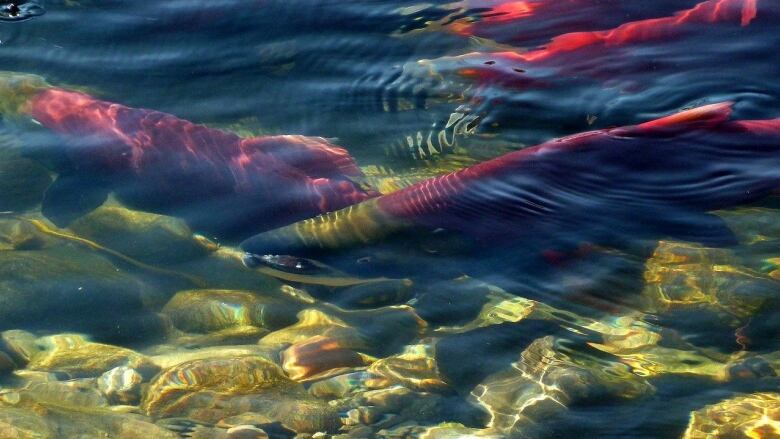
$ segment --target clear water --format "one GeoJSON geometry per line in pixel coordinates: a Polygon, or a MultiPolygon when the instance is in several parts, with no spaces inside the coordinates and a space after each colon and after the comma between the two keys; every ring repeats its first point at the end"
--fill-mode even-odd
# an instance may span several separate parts
{"type": "MultiPolygon", "coordinates": [[[[439,426],[438,434],[470,434],[503,437],[677,437],[693,433],[691,412],[741,396],[769,392],[764,409],[726,407],[734,416],[709,429],[725,436],[731,427],[747,438],[778,435],[780,348],[778,343],[780,208],[770,189],[779,181],[779,136],[696,134],[693,129],[638,142],[639,151],[547,161],[548,168],[499,173],[470,187],[461,210],[447,211],[382,240],[335,249],[272,248],[291,257],[243,259],[238,243],[268,228],[251,220],[223,236],[198,226],[189,207],[207,198],[197,214],[219,224],[244,214],[265,200],[213,200],[209,179],[192,179],[177,186],[191,203],[172,206],[127,182],[110,197],[101,214],[60,229],[41,213],[40,200],[49,181],[62,171],[56,151],[96,145],[72,133],[67,136],[3,113],[0,228],[0,331],[26,330],[32,358],[21,358],[8,331],[0,345],[0,437],[137,437],[119,427],[131,422],[116,405],[174,434],[227,438],[229,426],[251,424],[279,437],[322,431],[354,437],[422,437],[425,428],[439,426]],[[272,399],[259,389],[208,389],[227,398],[205,410],[192,401],[160,411],[149,405],[170,367],[195,355],[235,362],[237,352],[279,363],[303,387],[276,389],[272,399]],[[126,359],[97,367],[89,364],[96,351],[68,363],[44,360],[61,345],[64,333],[80,333],[92,341],[138,350],[152,363],[134,397],[91,405],[79,401],[78,394],[103,395],[91,379],[126,363],[143,373],[143,367],[126,359]],[[404,388],[366,385],[343,398],[319,395],[314,389],[328,378],[301,376],[288,360],[298,354],[328,376],[366,370],[404,388]],[[306,308],[328,314],[359,335],[360,343],[332,328],[288,329],[306,308]],[[311,419],[329,412],[335,421],[308,428],[280,413],[303,411],[294,401],[312,402],[311,419]],[[431,362],[403,368],[390,361],[410,346],[427,346],[431,362]],[[399,403],[367,396],[367,391],[406,392],[399,403]],[[337,339],[335,354],[317,343],[316,335],[337,339]],[[238,299],[220,290],[240,290],[254,299],[238,299]],[[251,317],[253,306],[271,300],[259,317],[251,317]],[[516,206],[534,213],[520,222],[516,206]],[[143,209],[167,217],[144,217],[143,209]],[[30,369],[54,374],[32,377],[30,369]],[[263,414],[234,420],[245,412],[263,414]]],[[[755,17],[742,10],[725,18],[682,22],[651,38],[586,46],[538,62],[505,56],[506,51],[532,52],[561,34],[602,30],[695,8],[698,0],[642,2],[580,0],[523,2],[466,0],[461,2],[288,0],[50,1],[6,6],[0,26],[0,70],[38,75],[51,85],[131,107],[153,109],[244,137],[284,134],[319,136],[345,148],[367,175],[365,183],[385,193],[552,139],[592,130],[637,124],[687,109],[727,101],[733,102],[732,121],[779,118],[780,3],[757,0],[755,17]],[[443,155],[425,143],[442,130],[451,139],[443,155]]],[[[259,367],[238,367],[229,373],[201,364],[228,382],[259,367]]],[[[82,179],[69,192],[87,195],[100,179],[82,179]]],[[[181,372],[184,386],[199,379],[181,372]]],[[[6,114],[11,101],[0,84],[6,114]]],[[[726,1],[727,8],[752,2],[726,1]]]]}

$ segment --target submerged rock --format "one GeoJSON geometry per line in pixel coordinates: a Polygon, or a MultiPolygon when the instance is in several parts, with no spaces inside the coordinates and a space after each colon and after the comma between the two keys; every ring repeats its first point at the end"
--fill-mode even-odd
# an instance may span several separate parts
{"type": "Polygon", "coordinates": [[[29,332],[21,330],[10,330],[0,333],[0,351],[5,353],[20,367],[25,367],[33,356],[39,353],[42,349],[36,342],[36,336],[29,332]]]}
{"type": "Polygon", "coordinates": [[[45,236],[38,230],[26,219],[8,218],[0,219],[0,250],[39,250],[44,248],[52,242],[53,240],[45,236]]]}
{"type": "Polygon", "coordinates": [[[341,401],[339,405],[342,412],[342,422],[350,431],[350,435],[354,437],[366,437],[362,434],[358,434],[362,427],[369,426],[374,430],[386,428],[410,421],[432,423],[439,422],[459,416],[458,411],[450,400],[445,400],[441,395],[425,392],[417,392],[398,385],[375,390],[369,390],[353,398],[341,401]]]}
{"type": "Polygon", "coordinates": [[[750,438],[773,438],[780,437],[780,393],[757,393],[748,395],[740,395],[703,408],[692,413],[688,426],[682,439],[714,439],[721,438],[725,439],[750,438]]]}
{"type": "Polygon", "coordinates": [[[780,210],[760,207],[747,207],[716,211],[715,214],[724,220],[728,226],[735,234],[740,243],[749,245],[764,242],[771,242],[780,239],[780,210]]]}
{"type": "Polygon", "coordinates": [[[685,328],[690,332],[701,332],[711,335],[719,329],[724,335],[745,324],[772,298],[780,292],[780,283],[751,270],[737,265],[734,255],[728,250],[707,248],[692,244],[662,241],[646,264],[642,311],[659,315],[664,326],[685,328]]]}
{"type": "Polygon", "coordinates": [[[216,245],[209,245],[207,241],[195,237],[185,222],[177,218],[133,210],[118,206],[108,206],[104,205],[71,223],[68,227],[79,235],[132,258],[151,264],[161,264],[168,265],[187,261],[203,257],[216,249],[216,245]]]}
{"type": "Polygon", "coordinates": [[[10,356],[0,351],[0,376],[12,371],[16,368],[16,365],[10,356]]]}
{"type": "Polygon", "coordinates": [[[646,264],[645,279],[647,285],[643,294],[652,312],[661,313],[684,307],[697,308],[715,313],[733,324],[738,324],[755,313],[770,294],[780,290],[780,284],[759,274],[735,265],[735,258],[728,250],[707,248],[692,244],[662,241],[646,264]]]}
{"type": "Polygon", "coordinates": [[[101,338],[110,338],[114,340],[147,340],[160,334],[163,328],[158,318],[147,311],[145,303],[158,299],[160,292],[116,267],[106,259],[91,252],[67,244],[38,251],[0,251],[0,329],[49,329],[53,327],[61,331],[74,331],[85,332],[101,338]]]}
{"type": "Polygon", "coordinates": [[[367,345],[366,349],[354,348],[375,356],[385,356],[397,352],[404,346],[412,342],[422,336],[428,327],[426,322],[418,315],[415,309],[407,305],[397,305],[367,310],[346,311],[336,308],[323,308],[350,326],[357,329],[361,337],[366,341],[367,345]]]}
{"type": "Polygon", "coordinates": [[[22,157],[17,153],[8,150],[8,143],[15,144],[16,140],[10,138],[6,135],[0,135],[0,211],[23,212],[33,208],[41,203],[44,193],[53,180],[49,171],[42,165],[30,159],[22,157]]]}
{"type": "Polygon", "coordinates": [[[281,368],[269,360],[254,356],[213,358],[189,361],[168,368],[155,377],[151,382],[141,405],[149,415],[156,418],[163,417],[178,416],[188,411],[188,404],[193,402],[199,393],[207,393],[214,396],[223,395],[227,396],[253,394],[259,393],[273,388],[298,389],[297,385],[286,376],[281,368]]]}
{"type": "Polygon", "coordinates": [[[0,437],[6,438],[35,439],[58,439],[54,427],[44,416],[25,409],[9,407],[2,407],[0,410],[0,437]]]}
{"type": "Polygon", "coordinates": [[[592,401],[602,402],[607,399],[631,399],[652,393],[653,389],[645,380],[632,373],[628,367],[617,361],[610,361],[601,354],[575,351],[564,348],[565,343],[561,340],[548,336],[536,340],[521,354],[520,359],[508,369],[490,376],[470,393],[472,401],[486,409],[492,418],[486,427],[505,434],[514,434],[534,428],[536,424],[565,410],[571,405],[592,401]]]}
{"type": "Polygon", "coordinates": [[[322,336],[315,336],[306,340],[295,343],[281,353],[282,367],[291,379],[298,381],[317,379],[342,373],[353,368],[363,367],[372,363],[375,359],[343,346],[340,340],[322,336]]]}
{"type": "Polygon", "coordinates": [[[501,439],[507,436],[490,429],[480,429],[467,427],[459,423],[443,423],[433,426],[413,425],[405,425],[386,430],[381,430],[377,432],[376,436],[380,438],[406,438],[411,439],[415,438],[426,439],[449,439],[472,438],[501,439]]]}
{"type": "Polygon", "coordinates": [[[45,439],[76,438],[157,439],[180,439],[178,435],[173,432],[157,426],[145,419],[136,415],[115,413],[107,410],[88,410],[65,409],[55,406],[40,405],[34,410],[3,407],[0,411],[0,436],[6,438],[45,439]]]}
{"type": "Polygon", "coordinates": [[[107,400],[98,392],[94,379],[62,381],[32,381],[22,389],[5,391],[0,394],[0,438],[97,438],[146,439],[152,438],[169,439],[178,438],[176,434],[153,424],[145,417],[128,413],[122,413],[109,409],[107,400]]]}
{"type": "Polygon", "coordinates": [[[357,285],[340,290],[330,298],[328,300],[342,307],[349,309],[354,309],[373,308],[404,303],[412,297],[412,281],[408,279],[387,279],[389,280],[357,285]]]}
{"type": "Polygon", "coordinates": [[[98,390],[94,379],[76,379],[78,380],[58,381],[54,380],[41,382],[33,382],[17,391],[20,405],[32,405],[36,404],[51,405],[62,407],[67,407],[84,410],[85,409],[106,408],[109,404],[107,400],[98,390]]]}
{"type": "Polygon", "coordinates": [[[255,427],[251,425],[241,425],[230,428],[226,431],[227,439],[268,439],[268,434],[263,430],[259,428],[255,427]]]}
{"type": "Polygon", "coordinates": [[[345,348],[358,349],[368,348],[367,344],[357,329],[349,325],[341,319],[331,316],[317,309],[307,309],[298,313],[298,323],[271,333],[260,339],[259,345],[263,347],[282,349],[293,344],[306,341],[314,337],[320,336],[339,341],[341,346],[345,348]]]}
{"type": "Polygon", "coordinates": [[[144,378],[133,368],[126,366],[118,366],[106,372],[97,379],[97,384],[100,391],[108,398],[110,402],[120,404],[137,404],[140,398],[141,386],[144,378]]]}
{"type": "Polygon", "coordinates": [[[413,390],[435,392],[448,392],[452,390],[441,375],[437,366],[435,354],[435,341],[407,346],[401,353],[375,361],[368,369],[369,372],[384,378],[394,384],[402,385],[413,390]]]}
{"type": "Polygon", "coordinates": [[[301,308],[299,304],[246,291],[224,290],[190,290],[177,293],[163,308],[162,313],[170,317],[175,327],[185,332],[202,333],[217,331],[233,327],[246,326],[268,329],[278,329],[295,323],[297,314],[301,308]]]}
{"type": "Polygon", "coordinates": [[[177,346],[189,349],[216,346],[230,345],[253,344],[260,338],[269,332],[268,330],[254,326],[235,326],[213,332],[202,334],[186,334],[176,335],[172,334],[168,337],[169,342],[177,346]]]}
{"type": "Polygon", "coordinates": [[[212,424],[240,425],[250,423],[279,422],[287,428],[299,432],[334,431],[339,425],[336,409],[308,395],[300,384],[291,381],[275,363],[257,356],[214,358],[186,362],[172,367],[159,374],[150,384],[141,406],[153,418],[179,417],[212,424]]]}
{"type": "Polygon", "coordinates": [[[261,271],[246,267],[242,261],[244,253],[234,248],[228,247],[220,247],[206,256],[183,262],[169,267],[170,269],[189,274],[203,280],[207,284],[200,288],[227,289],[253,291],[269,291],[278,290],[281,286],[279,280],[261,272],[261,271]]]}
{"type": "Polygon", "coordinates": [[[45,337],[38,342],[44,347],[43,351],[32,357],[28,365],[29,369],[35,370],[64,372],[73,377],[96,377],[115,367],[125,366],[135,369],[148,376],[156,372],[157,368],[148,358],[132,350],[110,345],[91,342],[82,336],[75,334],[63,334],[45,337]]]}
{"type": "Polygon", "coordinates": [[[351,372],[323,379],[311,384],[308,390],[310,394],[318,398],[329,400],[334,400],[357,395],[366,391],[389,387],[390,383],[388,380],[380,376],[364,371],[357,372],[351,372]]]}
{"type": "Polygon", "coordinates": [[[220,358],[238,358],[251,356],[255,356],[265,358],[273,358],[273,352],[255,345],[225,346],[219,346],[189,349],[184,349],[180,346],[160,345],[146,351],[151,361],[161,369],[169,369],[175,366],[188,362],[220,358]]]}
{"type": "Polygon", "coordinates": [[[239,414],[222,419],[217,425],[234,426],[245,424],[259,425],[279,423],[283,429],[299,433],[336,432],[341,425],[337,409],[320,400],[309,398],[304,394],[291,395],[284,392],[256,395],[246,395],[229,398],[215,398],[213,406],[214,412],[209,415],[215,418],[230,413],[239,414]]]}

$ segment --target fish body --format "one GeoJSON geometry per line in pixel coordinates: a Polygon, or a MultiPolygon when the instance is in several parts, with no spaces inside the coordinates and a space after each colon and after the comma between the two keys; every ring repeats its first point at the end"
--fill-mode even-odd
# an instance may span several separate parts
{"type": "Polygon", "coordinates": [[[728,244],[732,238],[726,227],[706,212],[756,201],[772,193],[780,184],[780,119],[755,121],[729,121],[731,107],[728,102],[701,107],[638,125],[593,131],[550,141],[410,186],[400,190],[347,208],[258,235],[245,241],[241,248],[252,253],[284,253],[301,254],[350,248],[392,240],[391,236],[415,230],[446,230],[468,237],[483,248],[514,247],[521,243],[542,239],[578,247],[583,241],[598,244],[619,244],[621,239],[629,241],[639,235],[680,237],[710,244],[728,244]]]}
{"type": "Polygon", "coordinates": [[[693,1],[667,0],[655,1],[652,8],[618,0],[593,1],[589,0],[464,0],[439,6],[434,6],[421,10],[400,10],[408,16],[426,18],[426,26],[416,30],[438,30],[465,37],[474,37],[491,40],[500,44],[526,45],[561,34],[564,28],[567,32],[600,29],[616,26],[627,17],[638,19],[649,18],[649,14],[659,11],[667,11],[672,12],[693,1]]]}
{"type": "Polygon", "coordinates": [[[128,207],[183,217],[197,231],[220,237],[229,237],[252,230],[261,231],[353,204],[376,195],[358,183],[363,175],[348,152],[322,138],[289,135],[242,138],[234,134],[198,125],[163,112],[134,108],[100,100],[83,93],[50,86],[32,86],[16,77],[6,75],[5,92],[14,91],[9,100],[17,114],[27,116],[62,137],[67,143],[60,148],[59,177],[46,193],[42,208],[44,214],[57,225],[64,226],[103,203],[111,190],[128,207]]]}
{"type": "MultiPolygon", "coordinates": [[[[532,90],[547,90],[557,87],[570,87],[567,81],[585,78],[602,82],[614,81],[618,74],[623,77],[649,69],[646,62],[633,63],[620,60],[628,55],[627,51],[660,42],[680,40],[701,31],[703,27],[716,25],[742,27],[750,25],[759,15],[759,0],[706,0],[666,16],[639,19],[604,28],[595,28],[590,24],[582,30],[572,32],[577,26],[559,26],[559,16],[566,16],[559,8],[563,2],[529,2],[529,15],[496,14],[475,22],[471,26],[487,26],[493,23],[516,23],[508,29],[518,34],[516,38],[521,38],[527,30],[519,21],[547,23],[558,32],[551,32],[546,41],[522,47],[503,45],[493,50],[480,50],[457,55],[415,61],[404,65],[401,74],[385,87],[398,88],[413,82],[426,84],[429,91],[426,97],[428,101],[446,100],[459,95],[465,100],[491,100],[490,88],[527,91],[532,90]],[[542,14],[546,10],[551,11],[549,18],[542,14]]],[[[501,2],[507,7],[521,2],[501,2]]],[[[624,18],[612,11],[607,16],[624,18]]],[[[589,8],[601,2],[589,2],[589,8]]]]}

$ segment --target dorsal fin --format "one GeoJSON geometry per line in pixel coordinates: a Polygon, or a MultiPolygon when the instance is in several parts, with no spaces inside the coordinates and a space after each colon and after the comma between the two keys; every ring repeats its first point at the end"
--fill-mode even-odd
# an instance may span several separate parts
{"type": "Polygon", "coordinates": [[[610,132],[614,135],[625,136],[633,136],[663,134],[670,134],[720,125],[730,118],[732,111],[733,102],[723,102],[703,106],[683,111],[664,117],[633,126],[615,129],[610,132]]]}

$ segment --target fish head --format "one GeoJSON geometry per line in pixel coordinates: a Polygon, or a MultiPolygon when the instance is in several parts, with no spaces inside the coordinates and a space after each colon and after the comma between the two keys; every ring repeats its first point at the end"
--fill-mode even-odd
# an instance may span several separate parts
{"type": "Polygon", "coordinates": [[[32,74],[4,71],[0,71],[0,114],[6,120],[21,118],[26,115],[29,115],[31,101],[34,96],[44,89],[51,87],[42,77],[32,74]]]}
{"type": "Polygon", "coordinates": [[[404,67],[404,75],[422,79],[433,83],[428,92],[429,96],[436,96],[439,100],[458,101],[455,97],[463,99],[462,94],[490,88],[497,88],[503,90],[521,91],[533,87],[537,80],[538,73],[547,74],[547,72],[529,72],[530,67],[528,62],[523,59],[522,55],[511,51],[505,51],[497,52],[489,51],[487,52],[472,52],[454,56],[447,56],[434,59],[424,59],[411,63],[407,63],[404,67]]]}

